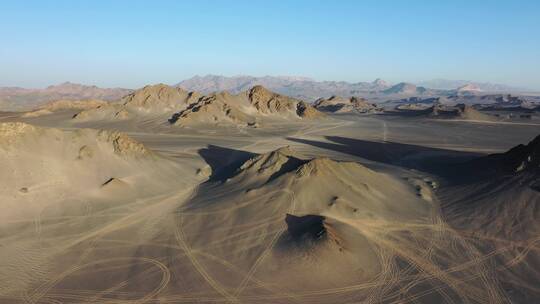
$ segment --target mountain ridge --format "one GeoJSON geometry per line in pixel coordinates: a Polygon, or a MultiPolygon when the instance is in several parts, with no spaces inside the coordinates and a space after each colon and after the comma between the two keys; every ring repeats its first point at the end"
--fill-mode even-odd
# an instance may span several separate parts
{"type": "Polygon", "coordinates": [[[42,88],[34,89],[18,87],[0,87],[0,105],[3,110],[11,110],[13,111],[28,110],[47,103],[58,100],[78,100],[99,99],[107,101],[117,100],[132,92],[134,90],[122,88],[103,88],[93,85],[87,85],[69,82],[64,82],[56,85],[52,85],[42,88]]]}
{"type": "MultiPolygon", "coordinates": [[[[313,102],[321,98],[329,98],[333,96],[352,97],[379,97],[383,98],[387,95],[401,95],[405,96],[428,95],[470,95],[493,92],[513,92],[521,89],[505,85],[461,80],[452,80],[438,79],[415,83],[409,82],[391,83],[380,78],[370,82],[324,81],[318,81],[311,78],[299,76],[265,76],[259,77],[244,75],[230,77],[226,76],[209,74],[204,76],[197,75],[179,82],[174,87],[206,94],[224,91],[234,94],[246,91],[255,86],[261,85],[277,93],[306,101],[313,102]]],[[[25,88],[14,86],[0,87],[0,109],[10,111],[28,110],[52,101],[63,99],[79,100],[92,99],[99,99],[107,101],[113,101],[118,100],[134,91],[133,89],[119,88],[102,88],[95,85],[85,85],[67,81],[62,83],[41,88],[25,88]]]]}
{"type": "Polygon", "coordinates": [[[471,85],[477,87],[480,91],[495,92],[504,92],[527,91],[531,91],[530,89],[522,87],[518,87],[499,83],[481,82],[469,80],[453,80],[437,78],[437,79],[426,80],[422,81],[416,82],[417,85],[432,88],[430,89],[452,90],[456,90],[464,86],[471,85]]]}
{"type": "Polygon", "coordinates": [[[407,82],[391,83],[382,79],[378,78],[371,82],[323,81],[318,81],[311,78],[302,77],[274,76],[265,76],[259,77],[242,75],[236,76],[209,75],[195,76],[179,82],[175,86],[204,93],[210,93],[220,91],[228,91],[233,94],[238,93],[256,85],[262,85],[278,93],[309,101],[314,101],[320,98],[329,98],[333,96],[341,96],[345,97],[399,94],[410,95],[426,94],[439,95],[451,95],[463,91],[468,88],[478,88],[474,92],[502,92],[525,91],[527,90],[502,84],[461,80],[452,80],[438,79],[420,82],[407,82]]]}
{"type": "Polygon", "coordinates": [[[277,93],[300,99],[304,99],[310,101],[314,101],[319,98],[328,98],[335,95],[345,96],[348,97],[359,94],[368,94],[371,92],[378,92],[390,87],[389,83],[379,78],[371,82],[359,82],[353,83],[342,81],[317,81],[310,78],[302,77],[274,76],[264,76],[260,77],[248,76],[233,76],[229,77],[218,75],[206,75],[204,76],[195,76],[177,83],[175,86],[183,88],[187,90],[205,93],[209,93],[221,91],[227,91],[234,94],[239,93],[257,85],[261,85],[277,93]]]}

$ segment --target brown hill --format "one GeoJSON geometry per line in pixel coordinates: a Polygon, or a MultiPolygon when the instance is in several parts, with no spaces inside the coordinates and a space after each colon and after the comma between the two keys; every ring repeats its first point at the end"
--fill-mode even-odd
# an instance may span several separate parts
{"type": "Polygon", "coordinates": [[[183,126],[202,124],[236,124],[253,126],[264,120],[288,120],[309,119],[321,117],[324,115],[305,102],[272,92],[260,86],[256,86],[251,89],[236,95],[232,95],[226,92],[216,93],[206,96],[204,96],[184,110],[174,114],[169,121],[172,124],[183,126]]]}
{"type": "MultiPolygon", "coordinates": [[[[101,143],[100,149],[104,149],[123,157],[145,157],[151,154],[143,145],[135,141],[123,133],[115,131],[98,130],[88,129],[81,129],[72,132],[64,131],[58,129],[37,127],[29,124],[18,122],[11,123],[0,123],[0,140],[5,151],[10,151],[18,149],[25,149],[33,145],[39,146],[39,144],[54,143],[49,147],[38,151],[44,153],[56,146],[60,147],[64,144],[68,145],[68,148],[75,147],[89,139],[96,141],[101,143]]],[[[89,151],[90,146],[82,145],[76,151],[89,151]]],[[[76,152],[73,157],[77,156],[76,152]]]]}
{"type": "Polygon", "coordinates": [[[147,86],[124,97],[118,102],[105,105],[82,111],[72,117],[77,121],[138,119],[150,117],[162,122],[169,121],[172,125],[185,126],[207,124],[223,124],[256,126],[259,120],[273,119],[280,120],[300,119],[304,118],[308,119],[320,117],[324,115],[304,102],[271,92],[259,86],[254,87],[248,91],[235,95],[226,92],[214,93],[206,96],[195,92],[187,92],[180,88],[171,87],[163,84],[147,86]]]}
{"type": "Polygon", "coordinates": [[[478,120],[485,121],[494,120],[494,117],[480,112],[468,105],[463,104],[459,104],[455,106],[434,105],[431,110],[430,116],[436,118],[450,118],[457,119],[474,120],[478,120]]]}
{"type": "MultiPolygon", "coordinates": [[[[228,276],[225,286],[235,286],[237,295],[244,291],[254,273],[257,279],[277,288],[287,287],[287,290],[324,290],[330,284],[337,286],[355,286],[355,282],[383,281],[383,285],[366,285],[365,289],[355,291],[354,298],[373,303],[400,298],[397,294],[390,291],[412,283],[417,274],[428,273],[435,279],[425,282],[427,290],[445,283],[446,296],[454,293],[452,285],[477,272],[483,265],[459,266],[470,258],[464,256],[462,243],[452,230],[446,228],[437,214],[437,207],[427,198],[431,188],[420,181],[412,184],[405,180],[376,172],[356,162],[341,162],[326,158],[308,159],[287,147],[255,156],[235,170],[230,170],[228,178],[203,184],[182,211],[189,216],[182,217],[183,234],[194,236],[190,240],[194,252],[204,249],[207,254],[229,262],[249,274],[228,276]],[[232,242],[220,242],[218,246],[210,246],[200,237],[209,231],[218,239],[227,238],[232,242]],[[439,265],[453,268],[453,272],[440,271],[439,265]],[[381,286],[390,286],[388,290],[377,293],[381,286]],[[391,280],[397,276],[409,282],[391,280]],[[241,254],[234,254],[239,248],[245,248],[241,254]]],[[[472,293],[490,297],[483,282],[475,281],[463,290],[455,288],[455,292],[461,294],[472,293]]],[[[320,296],[321,302],[332,302],[325,295],[320,296]]],[[[435,294],[431,301],[439,299],[435,294]]]]}
{"type": "Polygon", "coordinates": [[[38,203],[55,203],[71,198],[81,199],[93,195],[102,196],[103,185],[110,184],[109,180],[115,180],[109,187],[120,188],[124,185],[126,189],[136,186],[137,190],[133,189],[114,199],[122,200],[131,198],[136,193],[142,196],[157,192],[187,170],[151,151],[143,145],[123,133],[115,131],[88,129],[78,129],[74,131],[66,131],[54,128],[45,128],[17,122],[18,123],[0,123],[0,181],[2,190],[0,197],[4,207],[10,209],[12,217],[16,212],[36,212],[31,208],[36,208],[38,203]]]}
{"type": "Polygon", "coordinates": [[[382,111],[377,105],[372,103],[368,103],[366,99],[361,97],[354,97],[346,98],[335,96],[333,96],[327,99],[321,98],[316,101],[313,106],[320,111],[338,113],[354,112],[363,113],[372,113],[382,111]]]}
{"type": "Polygon", "coordinates": [[[424,104],[404,104],[396,107],[396,113],[411,116],[421,116],[429,118],[442,119],[468,120],[473,121],[495,121],[497,117],[482,113],[475,109],[471,106],[463,104],[458,104],[454,106],[439,104],[435,104],[431,106],[428,106],[424,104]]]}
{"type": "Polygon", "coordinates": [[[134,118],[141,116],[169,115],[174,112],[185,108],[199,96],[195,93],[190,93],[179,88],[175,88],[162,84],[148,85],[125,96],[118,102],[113,103],[80,112],[73,117],[77,121],[102,120],[112,120],[134,118]]]}

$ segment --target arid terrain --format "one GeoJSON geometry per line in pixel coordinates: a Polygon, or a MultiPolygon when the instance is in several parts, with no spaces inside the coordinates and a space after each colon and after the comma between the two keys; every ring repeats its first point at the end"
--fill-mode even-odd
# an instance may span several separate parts
{"type": "MultiPolygon", "coordinates": [[[[0,111],[0,303],[444,303],[539,303],[540,297],[540,106],[536,98],[498,93],[478,93],[473,86],[431,93],[407,84],[392,85],[376,80],[365,90],[381,90],[360,96],[322,94],[316,103],[301,100],[302,92],[290,97],[258,85],[223,91],[195,79],[177,86],[152,85],[136,90],[97,91],[94,95],[55,97],[23,112],[0,111]],[[185,88],[189,84],[205,88],[199,92],[185,88]]],[[[309,85],[305,79],[287,79],[309,85]]]]}

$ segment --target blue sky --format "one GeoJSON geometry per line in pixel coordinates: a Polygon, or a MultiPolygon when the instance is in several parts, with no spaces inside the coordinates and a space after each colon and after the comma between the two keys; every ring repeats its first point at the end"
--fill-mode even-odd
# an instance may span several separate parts
{"type": "Polygon", "coordinates": [[[540,1],[414,1],[298,1],[232,1],[17,1],[0,1],[0,86],[14,85],[29,87],[42,87],[50,84],[68,81],[108,86],[138,87],[148,83],[176,83],[197,74],[248,75],[294,75],[311,77],[320,80],[370,81],[378,77],[391,81],[418,81],[436,78],[463,79],[511,84],[540,89],[540,1]]]}

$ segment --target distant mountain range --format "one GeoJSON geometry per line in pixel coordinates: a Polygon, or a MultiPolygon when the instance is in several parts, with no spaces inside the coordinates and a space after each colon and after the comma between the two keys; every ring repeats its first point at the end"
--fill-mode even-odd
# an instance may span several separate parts
{"type": "Polygon", "coordinates": [[[476,87],[478,91],[495,92],[508,92],[527,91],[527,89],[525,88],[516,87],[502,84],[498,84],[485,82],[477,82],[466,80],[458,80],[436,79],[432,79],[434,80],[423,81],[415,84],[421,86],[428,87],[432,89],[445,90],[449,90],[458,89],[462,87],[468,86],[472,86],[476,87]]]}
{"type": "Polygon", "coordinates": [[[335,95],[347,97],[352,96],[362,96],[366,97],[396,95],[412,96],[417,95],[450,95],[454,94],[488,92],[507,92],[524,91],[522,89],[500,84],[484,83],[460,80],[455,81],[451,80],[438,79],[415,84],[404,82],[393,84],[378,78],[372,82],[361,82],[353,83],[342,81],[316,81],[312,79],[303,77],[282,77],[266,76],[262,77],[244,76],[235,76],[229,77],[214,75],[192,77],[180,82],[176,86],[189,90],[205,93],[220,91],[227,91],[234,93],[244,91],[256,85],[261,85],[279,93],[311,101],[321,98],[328,98],[335,95]]]}
{"type": "Polygon", "coordinates": [[[120,88],[102,88],[95,86],[91,86],[66,82],[60,84],[49,86],[43,89],[30,89],[18,87],[0,87],[0,110],[27,110],[48,102],[63,99],[67,99],[80,100],[89,99],[116,100],[129,93],[133,90],[120,88]]]}
{"type": "Polygon", "coordinates": [[[244,91],[256,85],[261,85],[273,91],[286,95],[310,101],[313,101],[319,98],[327,98],[334,95],[347,96],[373,94],[390,88],[392,86],[387,82],[378,78],[372,82],[364,82],[352,83],[341,81],[316,81],[310,78],[298,77],[294,77],[266,76],[262,77],[244,76],[237,76],[229,77],[213,75],[207,75],[205,76],[197,76],[180,82],[176,85],[187,90],[196,91],[203,93],[208,93],[220,91],[227,91],[234,94],[244,91]]]}
{"type": "MultiPolygon", "coordinates": [[[[379,78],[371,82],[319,81],[304,77],[276,76],[255,77],[251,76],[234,76],[230,77],[214,75],[205,76],[196,76],[182,81],[174,86],[190,91],[195,91],[204,94],[225,91],[235,94],[248,90],[257,85],[261,85],[277,93],[308,101],[314,101],[320,98],[329,98],[333,96],[349,97],[354,96],[367,98],[375,102],[385,101],[391,99],[419,96],[479,95],[494,92],[506,93],[524,90],[501,84],[482,83],[460,80],[450,80],[438,79],[415,84],[404,82],[392,84],[379,78]]],[[[103,88],[66,82],[41,89],[29,89],[17,87],[0,87],[0,110],[27,110],[51,101],[62,99],[82,100],[87,99],[117,100],[134,91],[130,89],[118,88],[103,88]]]]}

